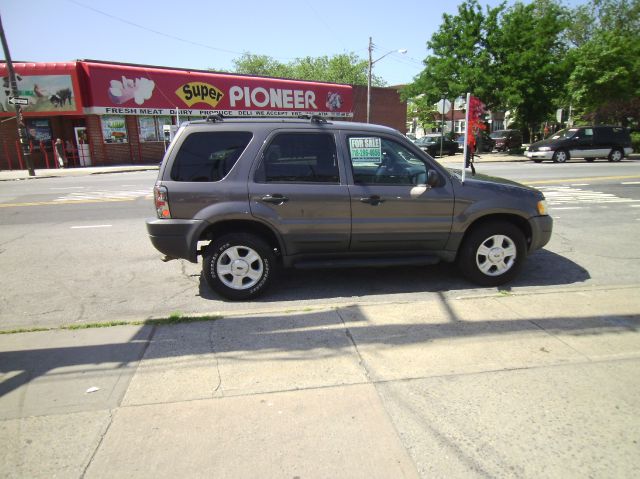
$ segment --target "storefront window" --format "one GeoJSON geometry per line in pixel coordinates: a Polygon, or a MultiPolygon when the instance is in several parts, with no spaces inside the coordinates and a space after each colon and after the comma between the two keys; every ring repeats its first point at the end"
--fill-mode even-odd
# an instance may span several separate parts
{"type": "Polygon", "coordinates": [[[102,124],[104,143],[127,143],[128,141],[125,118],[124,116],[101,116],[102,124]]]}
{"type": "Polygon", "coordinates": [[[27,119],[25,124],[30,142],[32,142],[34,150],[39,150],[41,140],[44,144],[45,148],[50,148],[52,144],[52,135],[50,123],[48,119],[27,119]]]}
{"type": "Polygon", "coordinates": [[[151,116],[138,116],[139,133],[141,142],[147,142],[158,141],[158,136],[155,118],[151,116]]]}
{"type": "Polygon", "coordinates": [[[161,117],[145,116],[140,116],[138,119],[140,138],[140,142],[146,142],[163,141],[163,129],[164,125],[172,125],[172,120],[170,116],[161,117]]]}

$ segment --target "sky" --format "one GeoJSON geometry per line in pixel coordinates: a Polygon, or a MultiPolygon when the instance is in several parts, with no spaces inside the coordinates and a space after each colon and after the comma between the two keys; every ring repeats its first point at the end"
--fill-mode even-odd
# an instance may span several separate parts
{"type": "MultiPolygon", "coordinates": [[[[111,0],[107,1],[83,0],[0,0],[0,15],[13,61],[54,62],[88,59],[195,69],[232,70],[234,61],[245,52],[270,56],[283,63],[305,56],[315,57],[353,52],[363,59],[368,59],[369,36],[373,38],[373,73],[391,85],[410,83],[423,68],[423,61],[428,53],[426,44],[432,34],[438,30],[444,13],[455,15],[459,1],[407,0],[401,3],[354,0],[293,0],[245,0],[241,1],[224,0],[111,0]]],[[[500,0],[481,0],[482,5],[496,6],[500,0]]],[[[585,3],[580,0],[568,0],[570,4],[585,3]]]]}

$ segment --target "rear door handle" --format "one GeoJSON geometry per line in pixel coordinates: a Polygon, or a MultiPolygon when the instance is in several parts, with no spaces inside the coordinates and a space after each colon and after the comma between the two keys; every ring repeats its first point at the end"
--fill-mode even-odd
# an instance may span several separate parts
{"type": "Polygon", "coordinates": [[[268,203],[279,205],[280,205],[290,200],[289,199],[289,198],[280,194],[276,194],[272,195],[271,194],[267,194],[261,198],[262,201],[268,203]]]}
{"type": "Polygon", "coordinates": [[[366,203],[375,206],[385,202],[385,200],[381,198],[381,197],[377,195],[372,195],[374,196],[360,198],[360,202],[366,203]]]}

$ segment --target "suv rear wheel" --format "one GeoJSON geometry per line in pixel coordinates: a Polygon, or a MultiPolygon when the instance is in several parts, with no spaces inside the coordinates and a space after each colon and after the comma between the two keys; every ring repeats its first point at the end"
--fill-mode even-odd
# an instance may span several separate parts
{"type": "Polygon", "coordinates": [[[268,287],[275,272],[275,255],[268,245],[260,238],[254,235],[245,233],[231,233],[214,240],[206,249],[203,259],[203,274],[210,287],[219,294],[231,300],[241,300],[253,298],[259,295],[268,287]]]}
{"type": "Polygon", "coordinates": [[[615,148],[609,153],[608,160],[614,162],[618,162],[622,160],[624,156],[624,154],[621,149],[615,148]]]}
{"type": "Polygon", "coordinates": [[[464,275],[471,281],[482,286],[495,286],[503,284],[514,278],[523,266],[526,253],[526,245],[524,235],[520,229],[510,223],[500,221],[487,223],[472,230],[462,245],[458,257],[458,265],[464,275]]]}

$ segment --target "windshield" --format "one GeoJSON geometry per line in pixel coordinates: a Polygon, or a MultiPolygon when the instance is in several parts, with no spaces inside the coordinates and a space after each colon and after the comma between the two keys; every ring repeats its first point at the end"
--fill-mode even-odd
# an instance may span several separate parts
{"type": "Polygon", "coordinates": [[[420,145],[421,144],[428,144],[435,143],[439,142],[440,137],[429,137],[425,136],[423,137],[422,137],[416,141],[416,144],[420,145]]]}
{"type": "Polygon", "coordinates": [[[507,132],[505,131],[496,131],[490,134],[490,138],[495,139],[497,139],[506,138],[507,134],[507,132]]]}
{"type": "Polygon", "coordinates": [[[579,130],[580,129],[574,128],[570,129],[564,129],[557,132],[553,134],[548,138],[550,139],[568,139],[574,136],[579,130]]]}

